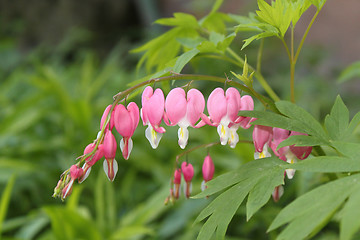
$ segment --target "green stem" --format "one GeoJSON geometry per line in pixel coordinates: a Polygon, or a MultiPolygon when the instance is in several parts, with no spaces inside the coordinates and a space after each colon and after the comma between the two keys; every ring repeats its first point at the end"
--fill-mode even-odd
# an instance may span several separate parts
{"type": "MultiPolygon", "coordinates": [[[[255,70],[251,65],[248,65],[248,66],[250,70],[255,72],[254,75],[257,79],[263,88],[267,93],[273,100],[274,101],[279,101],[280,99],[267,82],[261,74],[260,72],[256,71],[255,70]]],[[[230,48],[227,48],[226,51],[238,61],[241,65],[242,68],[244,64],[244,59],[243,59],[238,55],[230,48]]]]}
{"type": "Polygon", "coordinates": [[[305,40],[307,36],[309,31],[318,15],[320,10],[317,10],[317,11],[314,15],[309,24],[304,34],[298,47],[294,58],[294,62],[296,63],[301,50],[305,40]]]}
{"type": "Polygon", "coordinates": [[[262,58],[263,50],[264,42],[264,38],[262,38],[260,42],[260,44],[257,56],[257,62],[256,71],[260,73],[261,73],[261,68],[262,58]]]}
{"type": "Polygon", "coordinates": [[[284,39],[285,38],[281,38],[281,40],[286,50],[289,60],[290,62],[291,60],[291,54],[289,49],[284,39]]]}
{"type": "Polygon", "coordinates": [[[295,27],[291,26],[291,50],[290,55],[291,53],[290,64],[290,83],[291,101],[293,103],[295,103],[295,69],[296,61],[294,61],[294,28],[295,27]]]}

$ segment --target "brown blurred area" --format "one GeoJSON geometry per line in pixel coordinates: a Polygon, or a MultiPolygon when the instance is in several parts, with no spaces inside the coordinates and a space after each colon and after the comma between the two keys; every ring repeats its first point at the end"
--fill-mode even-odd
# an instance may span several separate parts
{"type": "MultiPolygon", "coordinates": [[[[154,20],[161,17],[170,17],[175,12],[189,12],[200,18],[208,12],[214,1],[191,0],[75,0],[0,0],[0,13],[1,35],[16,35],[19,46],[24,50],[28,50],[44,42],[55,45],[59,43],[70,30],[75,27],[87,29],[92,34],[95,47],[109,49],[121,39],[125,37],[132,41],[142,40],[145,28],[149,29],[154,20]]],[[[340,1],[328,0],[309,34],[306,44],[321,45],[328,53],[329,65],[337,64],[345,65],[360,59],[360,0],[354,0],[340,1]]],[[[255,0],[225,0],[221,10],[227,13],[245,14],[249,11],[253,11],[257,8],[255,0]]],[[[315,10],[311,9],[306,12],[305,16],[298,25],[296,31],[298,38],[303,33],[315,10]]]]}

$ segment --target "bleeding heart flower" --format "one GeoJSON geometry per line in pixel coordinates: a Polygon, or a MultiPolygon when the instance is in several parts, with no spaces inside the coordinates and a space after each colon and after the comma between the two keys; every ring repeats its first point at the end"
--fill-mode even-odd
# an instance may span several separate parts
{"type": "Polygon", "coordinates": [[[205,106],[205,100],[201,92],[196,89],[190,89],[186,95],[185,91],[181,88],[176,88],[171,90],[166,98],[165,105],[166,115],[165,113],[164,119],[167,124],[171,126],[177,125],[179,126],[178,135],[179,140],[178,142],[180,147],[183,149],[186,147],[188,140],[189,133],[188,132],[188,126],[195,127],[196,122],[198,121],[203,113],[205,106]]]}
{"type": "MultiPolygon", "coordinates": [[[[88,177],[91,171],[91,167],[99,160],[104,156],[103,145],[101,144],[100,143],[95,153],[85,159],[85,162],[82,168],[83,170],[83,174],[79,179],[78,177],[78,182],[81,183],[88,177]]],[[[94,149],[96,145],[96,143],[92,143],[88,145],[87,145],[85,149],[84,150],[84,155],[86,155],[92,152],[93,152],[94,149]]]]}
{"type": "Polygon", "coordinates": [[[202,167],[202,173],[204,181],[202,183],[201,188],[203,192],[206,188],[206,187],[205,183],[209,181],[213,178],[215,167],[213,162],[210,156],[211,155],[207,155],[204,159],[204,161],[202,167]]]}
{"type": "Polygon", "coordinates": [[[149,141],[153,149],[156,149],[158,145],[163,133],[167,131],[164,128],[159,126],[163,118],[164,112],[164,95],[161,89],[156,89],[154,93],[153,88],[149,86],[143,91],[142,98],[142,108],[140,112],[143,123],[144,126],[149,125],[145,132],[145,136],[149,141]]]}
{"type": "Polygon", "coordinates": [[[120,148],[122,152],[123,156],[127,161],[133,147],[133,142],[131,138],[135,130],[138,125],[139,119],[139,109],[135,102],[130,102],[126,108],[120,104],[115,107],[114,114],[114,121],[115,127],[119,134],[123,137],[120,142],[120,148]]]}
{"type": "Polygon", "coordinates": [[[178,199],[180,194],[181,177],[181,169],[176,169],[174,173],[174,177],[173,180],[174,186],[173,193],[175,198],[178,199]]]}
{"type": "Polygon", "coordinates": [[[192,186],[191,181],[194,175],[194,170],[192,164],[185,162],[184,161],[181,165],[181,170],[183,174],[185,182],[186,182],[185,189],[185,194],[186,198],[189,198],[191,193],[191,190],[192,186]]]}
{"type": "MultiPolygon", "coordinates": [[[[100,131],[105,123],[107,117],[112,106],[113,105],[108,105],[104,111],[104,112],[101,119],[100,126],[100,131]]],[[[112,130],[114,126],[114,111],[112,111],[110,119],[110,130],[112,130]]],[[[108,124],[107,126],[109,126],[108,124]]]]}
{"type": "Polygon", "coordinates": [[[261,158],[270,157],[271,155],[268,151],[268,147],[272,139],[272,127],[264,126],[260,125],[256,125],[254,126],[253,135],[253,140],[255,148],[254,158],[257,159],[261,158]]]}
{"type": "Polygon", "coordinates": [[[117,147],[116,140],[114,136],[109,129],[105,134],[103,145],[103,150],[105,158],[104,162],[103,163],[103,168],[105,173],[110,181],[113,181],[115,177],[118,170],[118,165],[116,160],[115,159],[116,151],[117,147]]]}
{"type": "Polygon", "coordinates": [[[72,190],[72,187],[75,180],[79,178],[83,175],[83,169],[78,167],[77,165],[72,165],[70,168],[70,180],[65,186],[62,190],[62,194],[61,198],[64,199],[71,194],[72,190]]]}

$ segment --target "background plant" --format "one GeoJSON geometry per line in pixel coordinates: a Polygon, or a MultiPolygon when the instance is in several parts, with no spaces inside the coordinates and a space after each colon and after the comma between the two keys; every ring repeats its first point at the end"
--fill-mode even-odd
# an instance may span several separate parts
{"type": "MultiPolygon", "coordinates": [[[[301,38],[297,49],[293,34],[298,18],[312,4],[320,11],[326,1],[277,1],[270,5],[258,0],[259,11],[247,17],[218,13],[221,2],[217,0],[210,14],[199,20],[188,14],[175,14],[173,19],[158,19],[157,23],[173,27],[169,31],[139,48],[135,52],[146,51],[138,65],[144,64],[150,74],[130,85],[159,77],[178,78],[172,74],[184,71],[215,76],[226,80],[225,71],[232,83],[248,85],[243,89],[254,95],[264,95],[264,107],[259,100],[256,104],[259,111],[244,114],[258,118],[259,124],[308,133],[309,137],[292,137],[282,144],[314,145],[313,157],[290,167],[298,169],[295,180],[286,182],[285,194],[279,203],[275,204],[270,201],[258,211],[269,198],[273,187],[281,182],[280,175],[289,165],[274,158],[258,161],[252,161],[253,146],[243,143],[233,151],[217,146],[210,150],[216,166],[217,179],[209,183],[209,189],[197,197],[218,194],[216,198],[182,201],[171,207],[161,206],[168,192],[172,161],[180,151],[175,145],[162,142],[160,151],[153,152],[143,138],[141,131],[136,131],[135,142],[144,147],[144,151],[134,149],[131,161],[122,164],[117,181],[112,185],[106,182],[105,175],[98,169],[94,169],[100,176],[91,178],[77,189],[65,205],[54,206],[54,201],[41,193],[41,189],[51,189],[60,173],[69,166],[87,143],[95,138],[99,117],[112,96],[126,87],[118,87],[135,78],[133,74],[124,71],[119,58],[119,50],[115,49],[105,63],[100,63],[92,52],[79,55],[77,61],[70,65],[65,64],[58,59],[45,64],[35,57],[7,74],[1,88],[3,105],[1,126],[2,148],[2,178],[4,183],[11,179],[2,195],[0,217],[9,207],[7,218],[2,225],[4,236],[20,238],[56,238],[60,239],[91,238],[170,238],[175,236],[185,239],[202,238],[207,240],[216,228],[216,236],[221,239],[226,230],[229,237],[294,239],[312,236],[330,221],[317,237],[328,238],[337,234],[337,222],[340,222],[340,238],[349,240],[359,227],[356,210],[358,169],[356,157],[358,114],[350,120],[348,111],[341,98],[337,98],[328,116],[318,121],[302,108],[285,101],[278,101],[280,97],[294,101],[300,97],[296,92],[296,82],[295,65],[304,42],[301,38]],[[288,53],[290,62],[286,67],[290,69],[287,81],[295,83],[283,92],[272,90],[271,86],[261,72],[262,40],[271,36],[279,39],[285,47],[283,54],[288,53]],[[245,37],[245,50],[260,41],[259,52],[248,56],[248,71],[244,66],[245,60],[238,44],[245,37]],[[209,71],[206,63],[225,61],[225,67],[209,71]],[[223,208],[223,199],[228,199],[228,195],[237,197],[228,208],[223,208]],[[192,226],[192,220],[204,208],[196,220],[201,220],[209,216],[206,222],[192,226]],[[248,194],[246,206],[240,204],[248,194]],[[49,111],[54,108],[60,109],[56,114],[49,111]],[[289,222],[285,229],[276,228],[289,222]],[[76,89],[71,83],[75,81],[79,84],[76,89]],[[20,216],[27,209],[36,209],[20,216]],[[257,33],[249,36],[245,30],[257,33]],[[266,231],[269,226],[272,231],[266,236],[266,231]],[[183,69],[191,63],[191,69],[183,69]],[[253,72],[253,80],[248,76],[253,72]],[[274,110],[264,112],[264,108],[274,110]]],[[[193,146],[203,143],[203,139],[215,139],[217,134],[205,129],[198,129],[200,137],[192,136],[193,146]]],[[[208,93],[221,83],[195,82],[195,86],[208,93]]],[[[189,155],[199,167],[207,150],[198,150],[189,155]]],[[[166,92],[179,83],[164,81],[160,85],[166,92]]],[[[340,79],[347,79],[356,74],[357,66],[345,72],[340,79]]],[[[251,133],[242,130],[241,138],[249,140],[251,133]]],[[[168,138],[176,143],[176,133],[170,131],[168,138]]],[[[314,88],[314,83],[310,83],[308,88],[314,88]]],[[[194,187],[200,186],[200,178],[194,187]]]]}

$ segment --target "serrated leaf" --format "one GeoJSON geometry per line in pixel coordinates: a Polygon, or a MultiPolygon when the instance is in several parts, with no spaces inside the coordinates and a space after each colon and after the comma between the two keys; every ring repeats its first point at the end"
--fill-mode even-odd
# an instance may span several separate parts
{"type": "Polygon", "coordinates": [[[349,240],[353,239],[352,236],[359,230],[360,226],[360,217],[359,219],[360,213],[359,203],[360,201],[360,189],[359,187],[355,189],[354,189],[353,193],[350,196],[344,207],[341,215],[340,228],[340,240],[349,240]]]}
{"type": "Polygon", "coordinates": [[[292,169],[301,170],[311,172],[329,172],[327,173],[336,172],[353,172],[360,171],[360,165],[358,159],[354,158],[345,157],[331,156],[321,156],[319,157],[315,157],[300,161],[296,163],[290,164],[288,167],[292,169]]]}
{"type": "Polygon", "coordinates": [[[287,163],[275,157],[255,160],[244,164],[238,171],[226,174],[222,177],[219,177],[209,182],[207,190],[194,197],[196,198],[206,196],[230,186],[231,187],[221,194],[200,213],[195,222],[199,222],[205,218],[209,217],[199,233],[198,239],[210,239],[210,238],[216,230],[216,238],[221,240],[224,236],[228,225],[236,211],[248,193],[252,191],[248,206],[250,213],[247,218],[249,218],[268,201],[274,188],[274,185],[279,185],[283,183],[284,169],[283,165],[287,165],[287,163]],[[215,192],[212,188],[216,188],[215,192]],[[260,193],[262,197],[258,197],[260,193]]]}
{"type": "Polygon", "coordinates": [[[350,122],[350,123],[347,130],[345,134],[345,136],[350,135],[352,134],[355,129],[360,123],[360,112],[356,113],[355,115],[350,122]]]}
{"type": "Polygon", "coordinates": [[[328,221],[329,219],[351,193],[355,185],[354,183],[358,183],[360,179],[360,174],[342,178],[323,185],[314,189],[299,197],[283,209],[281,211],[276,217],[267,231],[271,231],[289,222],[289,225],[279,234],[278,239],[303,239],[307,237],[328,221]]]}
{"type": "Polygon", "coordinates": [[[269,32],[264,32],[257,34],[249,38],[244,40],[244,43],[241,49],[242,50],[255,40],[257,40],[268,37],[275,36],[276,36],[276,34],[269,32]]]}
{"type": "Polygon", "coordinates": [[[275,104],[279,111],[283,114],[293,119],[295,119],[301,122],[304,127],[305,125],[305,133],[312,135],[322,140],[327,141],[328,138],[321,124],[310,114],[300,107],[288,101],[279,101],[275,103],[275,104]]]}
{"type": "Polygon", "coordinates": [[[178,26],[190,28],[194,28],[198,27],[198,23],[196,18],[193,15],[185,13],[179,12],[172,14],[175,16],[172,18],[162,18],[155,21],[156,25],[157,24],[168,26],[178,26]]]}
{"type": "Polygon", "coordinates": [[[174,72],[179,73],[180,73],[184,66],[201,51],[197,50],[199,49],[194,48],[194,49],[188,51],[179,56],[177,60],[173,69],[174,72]]]}
{"type": "Polygon", "coordinates": [[[351,80],[355,78],[360,78],[360,61],[359,61],[352,63],[352,64],[344,69],[341,73],[337,81],[340,83],[345,82],[351,80]]]}
{"type": "MultiPolygon", "coordinates": [[[[284,184],[284,170],[281,166],[277,166],[270,169],[259,179],[257,183],[254,187],[249,193],[248,200],[246,205],[247,213],[246,211],[247,217],[247,221],[264,205],[267,203],[272,194],[272,193],[277,186],[284,184]]],[[[267,158],[262,160],[267,161],[267,158]]]]}
{"type": "Polygon", "coordinates": [[[349,112],[347,108],[343,102],[340,96],[337,96],[336,100],[331,110],[330,114],[326,116],[325,121],[325,125],[331,139],[336,140],[338,140],[344,137],[344,132],[345,134],[348,127],[349,121],[349,112]]]}
{"type": "Polygon", "coordinates": [[[311,2],[308,0],[297,0],[295,1],[290,1],[289,4],[291,5],[292,9],[292,19],[291,21],[294,27],[296,26],[296,24],[301,17],[304,12],[311,6],[311,2]]]}

